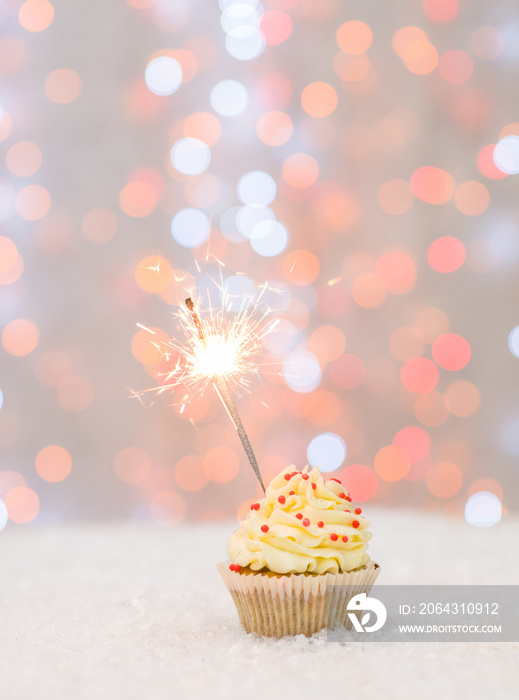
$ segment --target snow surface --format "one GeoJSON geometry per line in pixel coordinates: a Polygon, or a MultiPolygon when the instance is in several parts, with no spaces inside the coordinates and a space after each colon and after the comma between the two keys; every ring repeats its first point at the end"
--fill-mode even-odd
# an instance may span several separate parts
{"type": "MultiPolygon", "coordinates": [[[[149,525],[118,524],[8,528],[0,536],[0,697],[4,700],[163,699],[184,698],[247,699],[275,697],[285,699],[338,697],[359,700],[384,699],[469,700],[490,697],[500,700],[517,697],[519,681],[519,644],[461,643],[454,644],[326,643],[323,632],[310,639],[300,637],[272,640],[246,634],[240,627],[234,605],[214,566],[226,557],[226,541],[235,523],[213,523],[165,529],[149,525]]],[[[371,509],[372,555],[383,567],[378,583],[519,583],[519,563],[517,552],[518,519],[511,518],[489,529],[479,529],[443,515],[371,509]]]]}

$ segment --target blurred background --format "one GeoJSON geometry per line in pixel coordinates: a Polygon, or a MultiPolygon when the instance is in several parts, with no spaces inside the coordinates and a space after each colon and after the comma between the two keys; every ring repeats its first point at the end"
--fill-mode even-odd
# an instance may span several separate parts
{"type": "Polygon", "coordinates": [[[218,299],[222,289],[237,299],[263,296],[258,311],[280,320],[256,357],[262,374],[235,398],[266,482],[287,465],[314,465],[345,482],[355,501],[449,512],[478,526],[495,524],[518,504],[519,411],[518,200],[515,174],[519,173],[519,8],[510,0],[411,0],[346,3],[335,0],[101,0],[57,2],[0,0],[0,148],[0,527],[92,519],[148,520],[163,524],[228,518],[244,513],[261,492],[231,423],[214,390],[187,404],[171,392],[139,394],[160,384],[164,368],[164,341],[180,333],[175,315],[186,291],[218,299]]]}

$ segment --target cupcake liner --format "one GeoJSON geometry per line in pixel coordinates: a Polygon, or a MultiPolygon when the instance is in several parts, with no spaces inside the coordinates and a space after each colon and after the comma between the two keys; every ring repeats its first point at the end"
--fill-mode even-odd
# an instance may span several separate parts
{"type": "Polygon", "coordinates": [[[371,561],[364,566],[350,572],[317,575],[305,574],[295,574],[279,575],[271,572],[255,573],[250,571],[234,572],[229,569],[230,561],[218,564],[217,569],[228,588],[236,606],[241,624],[247,632],[253,632],[260,635],[280,638],[284,636],[302,634],[309,636],[324,628],[334,629],[338,626],[351,627],[351,623],[347,614],[347,604],[353,596],[363,592],[369,592],[380,571],[379,565],[371,561]]]}

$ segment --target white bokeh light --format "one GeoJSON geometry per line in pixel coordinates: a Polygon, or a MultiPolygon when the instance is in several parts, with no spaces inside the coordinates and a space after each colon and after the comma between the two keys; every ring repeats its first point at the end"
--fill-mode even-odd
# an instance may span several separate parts
{"type": "Polygon", "coordinates": [[[502,138],[495,147],[493,154],[494,162],[498,169],[507,174],[515,174],[519,173],[519,136],[515,135],[509,135],[502,138]]]}
{"type": "Polygon", "coordinates": [[[242,83],[234,80],[225,80],[216,84],[212,90],[210,96],[210,101],[213,108],[220,116],[233,117],[241,115],[247,108],[249,101],[248,92],[242,83]]]}
{"type": "Polygon", "coordinates": [[[277,189],[275,181],[271,175],[263,171],[252,171],[242,175],[238,181],[236,189],[238,198],[246,205],[265,207],[272,203],[276,196],[277,189]]]}
{"type": "Polygon", "coordinates": [[[4,398],[2,390],[0,388],[0,410],[2,409],[4,401],[4,398]]]}
{"type": "Polygon", "coordinates": [[[245,25],[254,27],[258,27],[261,18],[261,14],[253,4],[241,2],[235,2],[227,6],[222,14],[220,22],[224,31],[228,33],[236,27],[245,25]]]}
{"type": "Polygon", "coordinates": [[[263,53],[265,46],[265,39],[263,34],[257,27],[241,24],[231,29],[227,34],[225,42],[226,49],[230,55],[239,60],[246,61],[253,60],[263,53]]]}
{"type": "Polygon", "coordinates": [[[310,443],[307,450],[307,457],[309,464],[313,467],[317,466],[322,472],[330,472],[339,468],[345,460],[347,452],[346,444],[342,438],[336,434],[332,433],[322,433],[314,438],[310,443]]]}
{"type": "Polygon", "coordinates": [[[228,241],[236,243],[246,241],[247,239],[239,230],[237,227],[237,217],[240,207],[235,206],[225,210],[220,219],[220,231],[228,241]]]}
{"type": "Polygon", "coordinates": [[[195,175],[203,173],[209,166],[211,159],[211,153],[209,147],[202,141],[198,139],[190,137],[186,137],[181,139],[175,143],[171,150],[170,156],[171,162],[175,169],[184,174],[191,175],[195,175]]]}
{"type": "Polygon", "coordinates": [[[501,521],[502,513],[502,506],[499,498],[494,493],[482,491],[471,495],[465,504],[465,518],[468,523],[477,527],[489,527],[501,521]]]}
{"type": "Polygon", "coordinates": [[[296,345],[298,338],[298,331],[296,326],[289,320],[281,318],[274,332],[266,335],[263,341],[265,348],[270,352],[277,355],[283,355],[292,350],[296,345]]]}
{"type": "Polygon", "coordinates": [[[274,213],[269,207],[249,207],[245,206],[239,208],[236,214],[236,220],[235,218],[236,227],[241,234],[247,238],[250,238],[251,232],[255,225],[263,221],[274,221],[275,217],[274,213]]]}
{"type": "Polygon", "coordinates": [[[8,513],[7,508],[3,500],[1,498],[0,501],[0,531],[4,529],[7,524],[8,520],[8,513]]]}
{"type": "Polygon", "coordinates": [[[252,230],[250,236],[250,243],[255,252],[265,257],[271,257],[279,254],[284,250],[288,242],[288,235],[286,229],[280,222],[267,220],[268,221],[262,221],[255,225],[252,230]]]}
{"type": "Polygon", "coordinates": [[[233,275],[225,280],[224,284],[225,302],[225,307],[227,311],[232,311],[239,312],[248,308],[253,303],[256,292],[255,286],[251,279],[244,275],[233,275]]]}
{"type": "Polygon", "coordinates": [[[502,447],[511,454],[519,456],[519,418],[514,418],[516,419],[509,420],[503,427],[500,435],[502,447]]]}
{"type": "Polygon", "coordinates": [[[171,225],[171,232],[175,240],[184,247],[192,248],[200,245],[206,241],[208,237],[210,225],[209,217],[201,210],[194,208],[186,208],[178,212],[173,218],[171,225]]]}
{"type": "Polygon", "coordinates": [[[319,363],[315,355],[307,351],[300,350],[292,352],[288,355],[283,364],[283,376],[288,387],[299,393],[309,393],[319,386],[321,379],[321,371],[319,363]]]}
{"type": "Polygon", "coordinates": [[[177,91],[182,82],[182,69],[178,61],[171,57],[165,56],[160,56],[150,61],[145,70],[145,82],[150,91],[157,95],[162,96],[170,95],[177,91]]]}
{"type": "Polygon", "coordinates": [[[519,358],[519,325],[513,328],[508,337],[508,345],[510,350],[513,355],[519,358]]]}

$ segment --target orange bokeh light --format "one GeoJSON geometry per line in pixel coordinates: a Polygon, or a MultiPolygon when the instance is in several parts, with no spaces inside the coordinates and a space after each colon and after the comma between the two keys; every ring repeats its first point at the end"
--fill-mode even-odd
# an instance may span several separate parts
{"type": "Polygon", "coordinates": [[[260,23],[260,28],[265,38],[265,42],[267,46],[276,46],[281,44],[289,38],[292,32],[293,26],[291,16],[279,9],[272,9],[263,13],[260,23]]]}
{"type": "Polygon", "coordinates": [[[425,347],[425,342],[422,334],[415,328],[411,326],[402,326],[394,331],[389,338],[389,350],[392,356],[401,362],[405,362],[411,358],[422,355],[425,347]]]}
{"type": "Polygon", "coordinates": [[[288,185],[296,189],[305,189],[311,187],[317,180],[319,173],[319,167],[317,161],[310,155],[303,153],[295,153],[285,159],[282,166],[282,174],[283,178],[288,185]]]}
{"type": "Polygon", "coordinates": [[[128,447],[119,451],[115,456],[113,462],[113,471],[117,478],[122,482],[128,484],[135,484],[143,482],[149,474],[151,469],[150,461],[146,453],[141,449],[137,447],[128,447]]]}
{"type": "Polygon", "coordinates": [[[341,473],[340,478],[343,484],[349,493],[354,502],[365,502],[371,499],[376,493],[378,486],[378,480],[377,476],[373,470],[366,466],[358,464],[353,464],[345,468],[341,473]]]}
{"type": "Polygon", "coordinates": [[[406,45],[402,52],[401,56],[407,69],[411,72],[417,75],[425,75],[430,73],[435,69],[438,64],[438,50],[427,40],[420,39],[406,45]]]}
{"type": "Polygon", "coordinates": [[[283,260],[282,267],[285,279],[290,283],[299,286],[304,286],[310,284],[315,281],[319,274],[320,270],[320,265],[319,260],[315,254],[307,250],[296,250],[287,254],[283,260]]]}
{"type": "Polygon", "coordinates": [[[51,445],[40,450],[35,459],[35,467],[39,476],[46,481],[54,483],[62,481],[70,474],[72,467],[72,461],[70,453],[63,447],[56,445],[51,445]]]}
{"type": "Polygon", "coordinates": [[[412,26],[406,26],[397,30],[394,34],[392,40],[392,46],[394,51],[400,58],[404,57],[407,47],[412,44],[418,41],[428,41],[428,36],[423,29],[412,26]]]}
{"type": "Polygon", "coordinates": [[[343,185],[335,181],[323,181],[316,185],[312,198],[315,211],[320,215],[328,227],[333,231],[343,233],[352,230],[359,222],[361,215],[360,207],[356,198],[343,187],[343,185]]]}
{"type": "Polygon", "coordinates": [[[359,55],[365,53],[371,46],[373,38],[372,32],[369,26],[364,22],[356,20],[350,20],[341,25],[337,31],[336,36],[337,43],[340,49],[345,53],[352,55],[359,55]]]}
{"type": "Polygon", "coordinates": [[[368,76],[372,67],[370,59],[367,55],[363,55],[351,57],[339,51],[334,58],[333,62],[333,66],[336,73],[342,80],[349,83],[361,81],[368,76]]]}
{"type": "Polygon", "coordinates": [[[382,305],[387,297],[387,288],[382,278],[374,272],[364,272],[356,276],[353,280],[351,286],[351,295],[353,300],[360,306],[364,308],[374,309],[382,305]]]}
{"type": "Polygon", "coordinates": [[[469,80],[473,73],[474,66],[471,58],[466,52],[459,50],[451,50],[442,55],[439,61],[439,71],[441,76],[448,82],[456,85],[464,83],[469,80]]]}
{"type": "Polygon", "coordinates": [[[0,236],[0,274],[7,272],[14,267],[18,259],[19,255],[17,247],[13,240],[4,236],[0,236]]]}
{"type": "Polygon", "coordinates": [[[426,480],[428,488],[433,495],[439,498],[444,499],[452,498],[460,491],[463,481],[463,476],[459,467],[452,463],[448,462],[440,462],[433,465],[427,474],[426,480]]]}
{"type": "Polygon", "coordinates": [[[214,146],[219,141],[221,134],[221,126],[217,117],[211,113],[203,112],[194,112],[187,117],[183,124],[183,136],[193,138],[199,139],[210,147],[214,146]]]}
{"type": "Polygon", "coordinates": [[[366,376],[366,368],[362,359],[356,355],[349,353],[341,356],[332,363],[330,369],[330,377],[334,384],[340,388],[345,389],[353,389],[362,384],[366,376]]]}
{"type": "Polygon", "coordinates": [[[44,85],[44,90],[45,94],[50,101],[59,104],[66,104],[75,100],[79,95],[81,91],[82,83],[80,76],[76,71],[64,68],[53,71],[45,78],[44,85]]]}
{"type": "Polygon", "coordinates": [[[472,483],[467,492],[467,498],[474,494],[484,491],[495,494],[502,502],[504,495],[502,486],[494,479],[486,477],[478,479],[472,483]]]}
{"type": "Polygon", "coordinates": [[[109,242],[116,234],[118,225],[117,218],[114,212],[109,209],[103,208],[96,208],[89,211],[83,218],[81,225],[83,235],[92,243],[99,245],[109,242]]]}
{"type": "Polygon", "coordinates": [[[128,215],[132,217],[139,218],[145,217],[152,213],[156,207],[158,200],[158,194],[156,189],[150,182],[135,180],[125,185],[121,191],[119,197],[119,203],[122,210],[128,215]]]}
{"type": "Polygon", "coordinates": [[[450,322],[446,313],[441,310],[434,307],[426,307],[416,314],[414,324],[423,336],[425,342],[432,343],[440,335],[449,331],[450,327],[450,322]]]}
{"type": "Polygon", "coordinates": [[[209,450],[203,458],[203,471],[208,480],[221,484],[230,482],[237,476],[240,466],[240,460],[238,455],[235,450],[225,445],[218,445],[209,450]]]}
{"type": "Polygon", "coordinates": [[[317,357],[320,362],[325,363],[333,361],[341,356],[346,346],[346,339],[342,331],[334,325],[326,325],[319,327],[312,332],[309,340],[308,349],[317,357]]]}
{"type": "Polygon", "coordinates": [[[416,426],[409,426],[399,431],[393,439],[392,444],[400,446],[406,450],[412,463],[422,462],[429,454],[431,446],[431,439],[429,433],[423,428],[416,426]]]}
{"type": "Polygon", "coordinates": [[[293,133],[293,122],[289,115],[282,111],[274,110],[265,113],[259,118],[256,127],[256,132],[261,141],[267,145],[272,146],[280,146],[289,141],[293,133]]]}
{"type": "Polygon", "coordinates": [[[446,203],[452,197],[455,187],[454,181],[451,175],[447,172],[433,166],[422,166],[413,172],[410,179],[410,186],[413,193],[417,198],[425,202],[438,205],[446,203]]]}
{"type": "Polygon", "coordinates": [[[463,369],[469,362],[471,355],[471,347],[467,340],[461,336],[451,333],[447,333],[437,337],[432,346],[432,355],[435,362],[444,369],[451,371],[457,371],[463,369]]]}
{"type": "Polygon", "coordinates": [[[16,197],[16,209],[19,215],[26,220],[33,221],[43,218],[49,211],[51,204],[51,199],[47,189],[39,185],[28,185],[20,190],[16,197]]]}
{"type": "Polygon", "coordinates": [[[307,85],[302,92],[301,97],[301,103],[304,110],[311,116],[317,118],[323,118],[328,116],[334,112],[337,106],[338,101],[337,94],[334,88],[327,83],[318,81],[307,85]]]}
{"type": "Polygon", "coordinates": [[[341,416],[343,406],[341,400],[332,392],[324,390],[315,390],[307,394],[302,394],[299,400],[302,402],[302,416],[306,418],[319,427],[329,427],[335,423],[341,416]]]}
{"type": "Polygon", "coordinates": [[[28,141],[21,141],[10,147],[6,155],[6,164],[11,173],[19,177],[27,177],[32,175],[37,172],[41,165],[42,161],[42,154],[40,149],[35,143],[28,141]]]}
{"type": "Polygon", "coordinates": [[[495,166],[494,155],[495,144],[489,144],[484,146],[478,151],[476,159],[477,167],[481,173],[490,179],[495,179],[497,180],[506,178],[508,175],[495,166]]]}
{"type": "Polygon", "coordinates": [[[152,327],[149,330],[154,332],[152,334],[147,330],[139,330],[134,336],[131,343],[131,348],[133,356],[140,362],[145,365],[153,365],[163,361],[165,352],[168,348],[167,344],[169,339],[168,335],[163,329],[152,327]]]}
{"type": "Polygon", "coordinates": [[[204,488],[208,482],[208,477],[204,470],[203,460],[200,455],[191,454],[193,455],[187,455],[182,458],[176,463],[173,471],[176,483],[185,491],[191,492],[195,492],[204,488]]]}
{"type": "Polygon", "coordinates": [[[39,339],[39,333],[35,324],[31,321],[27,319],[15,319],[7,324],[2,331],[2,342],[6,351],[12,355],[17,356],[25,356],[32,352],[37,346],[39,339]]]}
{"type": "Polygon", "coordinates": [[[394,179],[385,182],[380,188],[378,192],[377,199],[380,208],[387,213],[393,215],[402,215],[411,209],[414,201],[414,197],[409,184],[405,180],[394,179]]]}
{"type": "Polygon", "coordinates": [[[26,0],[20,7],[18,13],[18,19],[22,27],[28,31],[33,32],[39,32],[45,30],[52,23],[54,16],[54,9],[51,3],[47,0],[26,0]]]}
{"type": "Polygon", "coordinates": [[[406,361],[402,367],[400,373],[401,381],[403,385],[408,391],[418,394],[424,394],[434,390],[439,381],[439,371],[435,364],[429,359],[422,357],[414,357],[406,361]]]}
{"type": "Polygon", "coordinates": [[[490,196],[487,188],[481,183],[477,181],[467,181],[460,184],[456,189],[454,195],[454,201],[457,208],[464,214],[468,216],[478,216],[486,210],[490,201],[490,196]]]}
{"type": "Polygon", "coordinates": [[[453,415],[460,417],[469,417],[473,415],[478,411],[481,401],[480,393],[477,387],[473,383],[466,381],[460,380],[452,383],[446,388],[444,396],[444,401],[446,409],[453,415]]]}
{"type": "Polygon", "coordinates": [[[374,468],[379,477],[386,481],[393,482],[404,478],[409,471],[411,464],[408,452],[404,448],[397,445],[389,445],[380,449],[376,455],[374,461],[374,468]]]}
{"type": "Polygon", "coordinates": [[[458,0],[422,0],[422,6],[427,17],[433,21],[440,23],[445,23],[450,21],[457,15],[459,8],[459,4],[458,0]]]}
{"type": "Polygon", "coordinates": [[[430,266],[437,272],[444,274],[452,273],[460,268],[466,260],[466,248],[462,241],[452,236],[446,236],[437,239],[429,246],[427,254],[427,259],[430,266]]]}
{"type": "Polygon", "coordinates": [[[389,251],[381,256],[378,260],[375,267],[375,271],[382,279],[385,285],[390,292],[396,294],[402,294],[408,292],[414,285],[416,281],[416,267],[411,257],[404,253],[397,251],[389,251]]]}
{"type": "Polygon", "coordinates": [[[40,504],[37,494],[31,489],[25,486],[17,486],[8,491],[4,498],[4,502],[8,512],[9,519],[13,522],[19,524],[26,524],[35,519],[39,512],[40,504]]]}
{"type": "Polygon", "coordinates": [[[164,291],[169,285],[172,279],[173,272],[170,264],[164,257],[157,255],[152,255],[144,258],[138,263],[135,269],[135,280],[138,286],[144,291],[148,293],[158,293],[164,291]]]}

